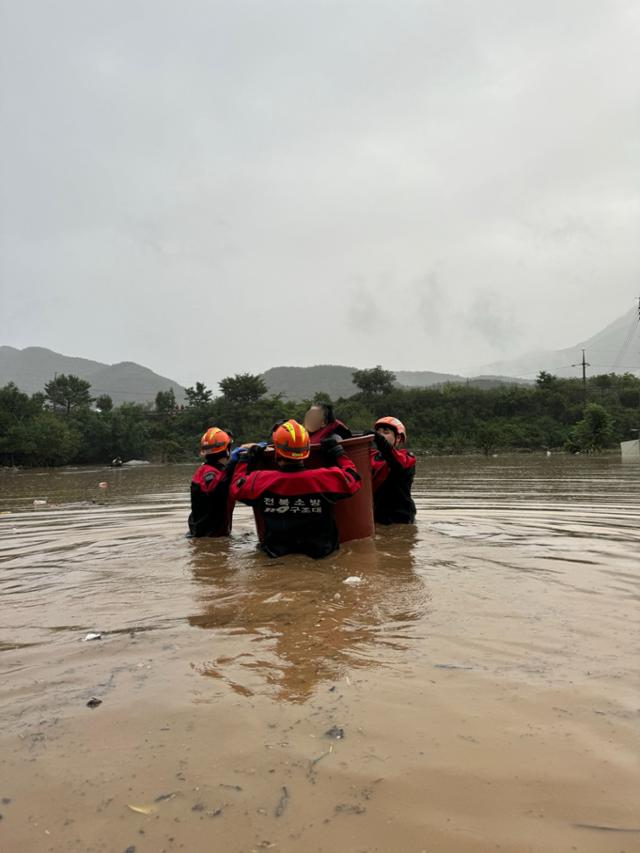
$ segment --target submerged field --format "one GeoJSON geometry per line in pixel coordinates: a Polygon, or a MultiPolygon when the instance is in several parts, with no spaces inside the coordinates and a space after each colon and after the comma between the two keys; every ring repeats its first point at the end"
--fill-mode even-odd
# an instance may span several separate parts
{"type": "Polygon", "coordinates": [[[128,470],[88,468],[2,473],[0,482],[0,667],[0,847],[3,851],[254,851],[470,851],[628,853],[640,849],[637,656],[640,583],[640,465],[622,465],[618,458],[521,457],[420,459],[415,492],[419,513],[416,528],[379,529],[375,542],[354,542],[321,563],[292,557],[272,562],[256,551],[252,519],[246,507],[238,508],[231,540],[185,540],[189,466],[152,466],[128,470]],[[342,582],[355,574],[363,581],[354,587],[342,582]],[[101,632],[101,639],[82,642],[88,632],[101,632]],[[48,506],[33,508],[33,500],[47,498],[48,506]]]}

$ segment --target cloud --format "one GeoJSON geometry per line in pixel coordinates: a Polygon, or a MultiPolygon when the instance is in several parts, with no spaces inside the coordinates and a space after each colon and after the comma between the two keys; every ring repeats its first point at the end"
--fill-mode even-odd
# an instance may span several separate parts
{"type": "Polygon", "coordinates": [[[474,291],[472,302],[463,318],[468,329],[481,337],[491,346],[500,351],[505,351],[516,343],[520,334],[521,322],[518,321],[515,307],[502,293],[490,288],[481,288],[474,291]]]}
{"type": "Polygon", "coordinates": [[[437,273],[433,270],[422,277],[413,285],[413,299],[420,324],[424,330],[433,335],[439,335],[442,331],[447,319],[448,307],[446,291],[441,284],[437,273]]]}
{"type": "MultiPolygon", "coordinates": [[[[383,328],[390,333],[391,317],[385,316],[376,298],[376,291],[373,285],[368,285],[360,279],[350,295],[347,312],[348,325],[351,331],[363,335],[370,336],[383,328]]],[[[382,287],[382,298],[384,301],[384,291],[382,287]]]]}
{"type": "Polygon", "coordinates": [[[5,3],[0,31],[0,181],[0,338],[15,347],[38,344],[111,362],[133,358],[186,383],[284,363],[377,363],[381,342],[397,367],[451,369],[490,361],[508,350],[565,346],[625,311],[638,288],[640,207],[637,185],[640,125],[640,8],[624,0],[542,0],[536,3],[367,0],[249,3],[198,0],[91,4],[82,1],[5,3]],[[515,304],[520,328],[512,333],[515,304]]]}

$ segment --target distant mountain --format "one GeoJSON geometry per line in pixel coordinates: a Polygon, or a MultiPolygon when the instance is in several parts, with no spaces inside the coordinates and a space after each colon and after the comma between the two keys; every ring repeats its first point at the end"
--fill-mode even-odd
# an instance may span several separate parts
{"type": "Polygon", "coordinates": [[[426,371],[405,371],[399,370],[395,372],[398,384],[400,387],[421,388],[460,383],[482,388],[493,388],[501,385],[530,384],[529,380],[497,375],[484,375],[469,377],[453,374],[449,374],[426,371]]]}
{"type": "Polygon", "coordinates": [[[152,403],[158,391],[173,389],[176,399],[180,404],[184,399],[184,388],[172,380],[157,374],[145,367],[132,362],[123,362],[110,365],[86,359],[66,356],[41,347],[29,347],[22,350],[7,346],[0,346],[0,386],[12,381],[23,391],[31,394],[43,390],[45,384],[57,373],[74,374],[90,382],[93,395],[108,394],[116,404],[124,402],[152,403]]]}
{"type": "MultiPolygon", "coordinates": [[[[352,383],[352,375],[356,368],[342,365],[318,365],[307,367],[282,366],[269,369],[262,375],[270,394],[281,393],[284,399],[293,400],[311,399],[317,392],[326,392],[333,400],[343,397],[348,397],[358,392],[358,388],[352,383]]],[[[462,383],[487,388],[505,384],[527,384],[526,380],[515,380],[509,377],[487,376],[468,378],[457,375],[425,371],[395,371],[398,387],[425,388],[451,383],[462,383]]]]}
{"type": "Polygon", "coordinates": [[[638,320],[638,308],[633,308],[592,336],[572,346],[559,350],[543,350],[530,352],[514,359],[497,362],[486,366],[483,371],[500,374],[504,376],[517,376],[532,379],[542,370],[564,377],[576,377],[581,375],[579,369],[573,366],[581,361],[583,348],[590,366],[587,374],[618,373],[630,372],[640,376],[640,324],[638,320]]]}
{"type": "MultiPolygon", "coordinates": [[[[454,374],[425,371],[395,371],[399,387],[424,388],[453,383],[464,383],[480,388],[490,388],[507,384],[531,384],[541,369],[562,377],[577,377],[581,373],[577,365],[585,348],[589,374],[628,371],[640,376],[640,325],[637,308],[633,308],[593,336],[570,347],[556,351],[546,350],[531,352],[517,358],[493,363],[481,369],[481,374],[469,378],[454,374]]],[[[158,391],[173,389],[179,404],[185,400],[184,388],[174,381],[132,361],[110,365],[86,359],[67,356],[40,347],[29,347],[22,350],[3,345],[0,349],[0,386],[12,381],[22,390],[31,393],[43,390],[45,383],[57,373],[75,374],[91,383],[93,394],[109,394],[116,404],[127,401],[152,403],[158,391]]],[[[280,393],[284,399],[295,400],[309,399],[319,392],[325,392],[333,399],[352,396],[358,390],[352,381],[352,374],[356,368],[343,365],[317,365],[308,367],[282,366],[271,368],[262,375],[271,394],[280,393]]]]}
{"type": "Polygon", "coordinates": [[[454,382],[467,382],[467,379],[459,375],[442,373],[427,371],[394,371],[399,385],[414,388],[422,388],[454,382]]]}
{"type": "Polygon", "coordinates": [[[358,390],[352,381],[352,374],[357,368],[339,365],[316,365],[309,367],[279,366],[269,369],[262,376],[270,394],[281,394],[285,399],[294,400],[311,399],[317,392],[325,392],[333,399],[354,395],[358,390]]]}

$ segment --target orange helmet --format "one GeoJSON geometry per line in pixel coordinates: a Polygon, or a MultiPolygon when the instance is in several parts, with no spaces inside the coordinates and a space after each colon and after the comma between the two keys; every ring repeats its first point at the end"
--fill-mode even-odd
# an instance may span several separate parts
{"type": "Polygon", "coordinates": [[[228,433],[221,429],[216,427],[212,427],[207,430],[202,437],[200,443],[200,454],[203,456],[220,453],[226,451],[229,447],[231,443],[231,438],[228,433]]]}
{"type": "Polygon", "coordinates": [[[286,459],[299,460],[307,458],[310,453],[310,441],[309,436],[305,428],[293,419],[286,421],[275,429],[272,436],[275,452],[278,455],[286,459]]]}
{"type": "Polygon", "coordinates": [[[401,439],[402,441],[406,441],[406,430],[404,424],[397,418],[388,416],[380,418],[374,423],[374,430],[381,426],[391,427],[401,439]]]}

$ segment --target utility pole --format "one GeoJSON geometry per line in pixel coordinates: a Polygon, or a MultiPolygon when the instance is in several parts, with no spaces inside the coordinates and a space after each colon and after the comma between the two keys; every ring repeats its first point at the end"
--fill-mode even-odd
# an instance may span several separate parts
{"type": "MultiPolygon", "coordinates": [[[[572,367],[582,367],[582,374],[583,388],[586,397],[586,367],[591,366],[589,362],[586,361],[585,349],[582,349],[582,359],[580,363],[572,364],[572,367]]],[[[640,311],[640,305],[639,308],[640,311]]]]}

